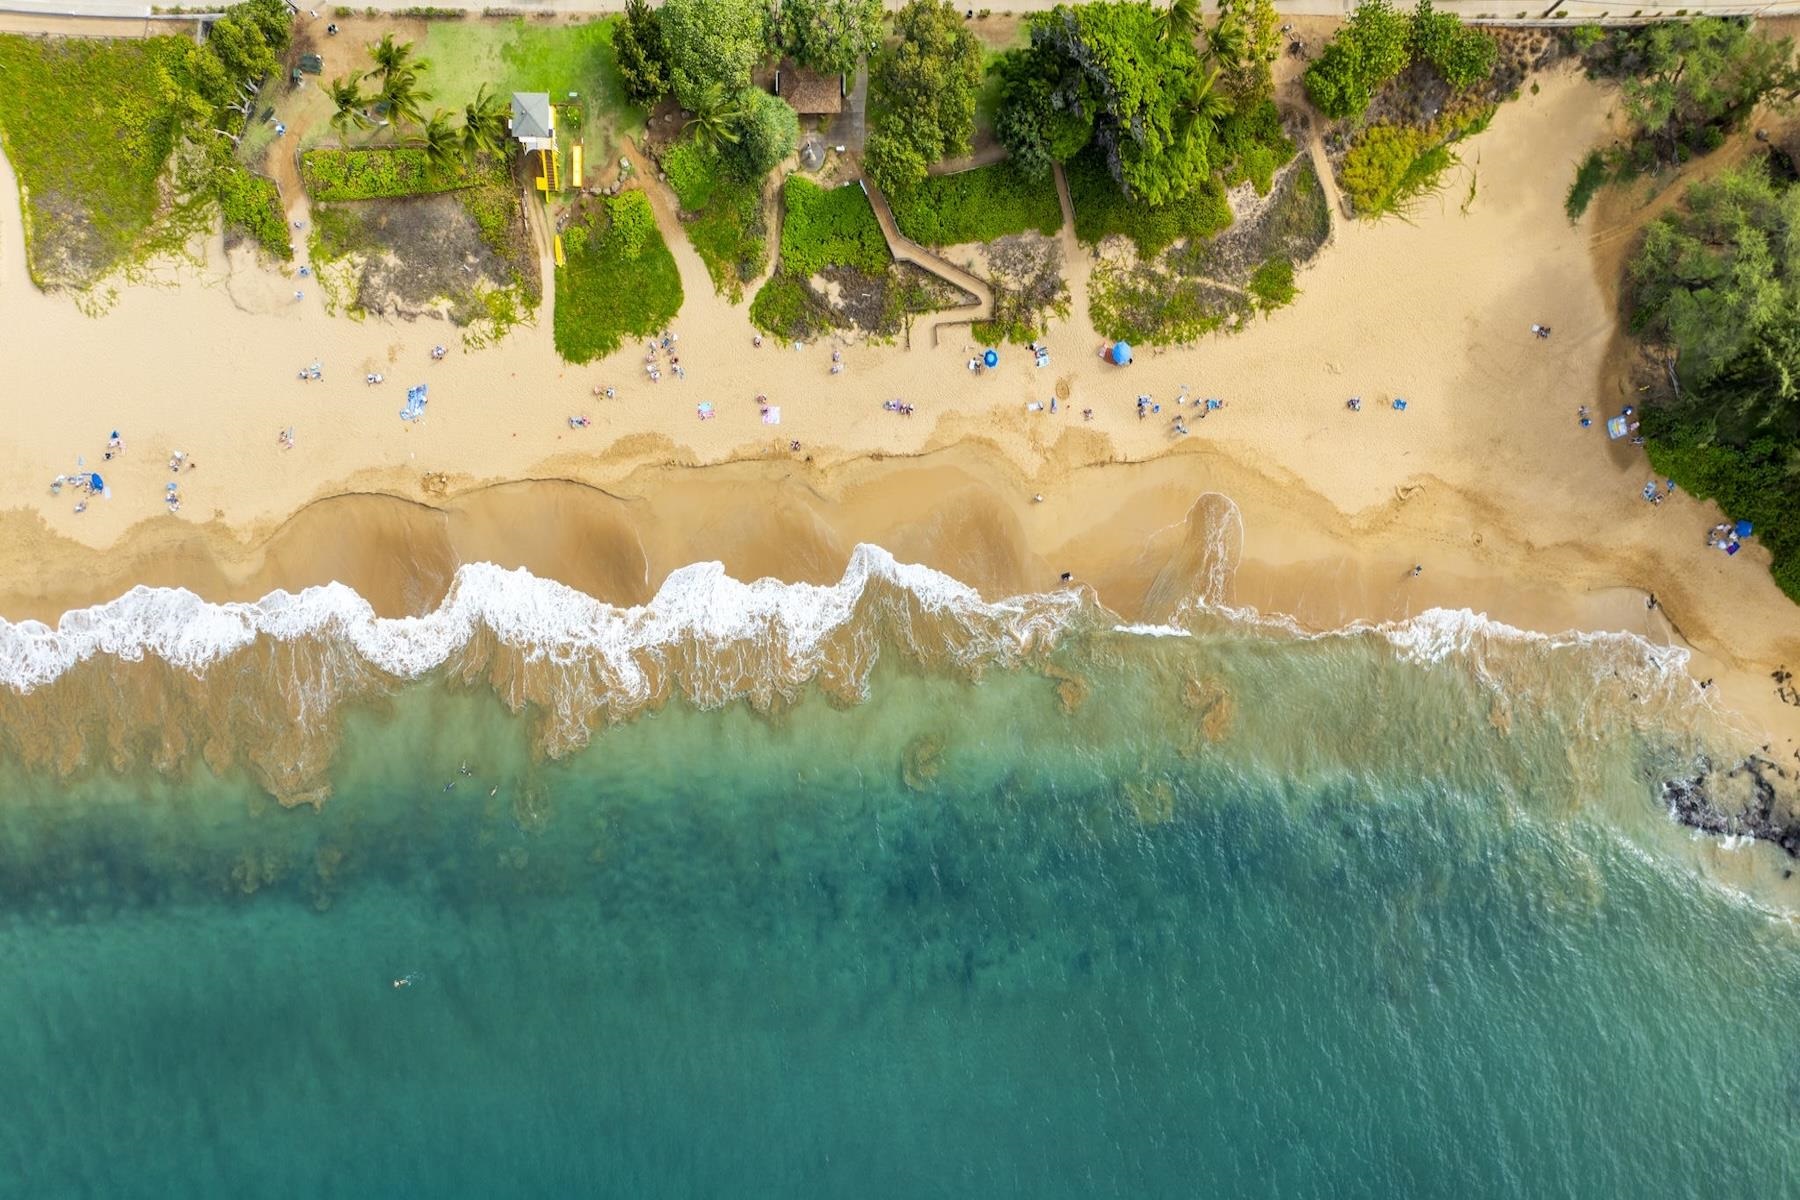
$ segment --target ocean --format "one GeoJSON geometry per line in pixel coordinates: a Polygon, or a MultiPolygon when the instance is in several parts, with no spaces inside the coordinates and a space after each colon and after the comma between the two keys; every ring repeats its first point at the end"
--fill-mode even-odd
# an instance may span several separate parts
{"type": "Polygon", "coordinates": [[[863,548],[837,588],[739,584],[704,566],[679,574],[647,609],[622,612],[518,574],[468,568],[436,615],[384,623],[331,589],[234,607],[149,591],[45,627],[0,626],[0,740],[0,1081],[0,1195],[37,1197],[452,1196],[1778,1196],[1800,1185],[1800,1053],[1780,1032],[1800,990],[1800,945],[1780,851],[1701,837],[1671,821],[1660,790],[1726,735],[1671,653],[1625,637],[1536,638],[1452,612],[1316,637],[1198,602],[1130,627],[1074,592],[988,604],[954,582],[863,548]]]}

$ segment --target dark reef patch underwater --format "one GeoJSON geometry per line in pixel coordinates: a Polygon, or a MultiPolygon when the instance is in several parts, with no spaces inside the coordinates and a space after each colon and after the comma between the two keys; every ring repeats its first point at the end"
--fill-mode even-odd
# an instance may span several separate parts
{"type": "Polygon", "coordinates": [[[455,663],[339,711],[324,808],[280,808],[250,770],[147,758],[56,773],[12,759],[0,777],[0,1075],[12,1089],[0,1133],[0,1195],[44,1197],[445,1196],[1775,1196],[1800,1187],[1800,1053],[1778,1034],[1800,991],[1800,942],[1773,847],[1720,848],[1670,821],[1661,789],[1705,753],[1701,713],[1658,682],[1668,665],[1621,641],[1520,639],[1450,629],[1303,639],[1188,615],[1177,637],[1078,621],[1027,654],[981,664],[887,632],[839,642],[860,664],[738,703],[652,702],[560,758],[543,753],[554,710],[455,663]]]}

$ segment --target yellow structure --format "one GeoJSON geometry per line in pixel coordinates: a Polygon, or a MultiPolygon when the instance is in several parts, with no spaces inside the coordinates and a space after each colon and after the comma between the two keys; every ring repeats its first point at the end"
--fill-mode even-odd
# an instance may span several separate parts
{"type": "Polygon", "coordinates": [[[557,234],[554,239],[554,260],[557,267],[566,266],[566,261],[563,240],[560,234],[557,234]]]}
{"type": "Polygon", "coordinates": [[[584,177],[583,168],[583,145],[578,142],[572,145],[571,154],[571,178],[572,186],[578,189],[582,186],[584,177]]]}

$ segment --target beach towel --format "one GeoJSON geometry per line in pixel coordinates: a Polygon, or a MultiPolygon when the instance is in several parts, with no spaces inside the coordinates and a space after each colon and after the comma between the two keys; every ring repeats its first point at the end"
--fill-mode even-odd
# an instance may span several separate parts
{"type": "Polygon", "coordinates": [[[401,420],[412,422],[422,419],[427,401],[427,386],[422,384],[408,389],[405,407],[399,413],[401,420]]]}
{"type": "Polygon", "coordinates": [[[697,415],[700,420],[710,420],[715,416],[714,407],[710,402],[701,402],[697,407],[697,415]]]}
{"type": "Polygon", "coordinates": [[[781,410],[779,406],[766,406],[762,412],[762,422],[766,425],[779,425],[781,421],[781,410]]]}

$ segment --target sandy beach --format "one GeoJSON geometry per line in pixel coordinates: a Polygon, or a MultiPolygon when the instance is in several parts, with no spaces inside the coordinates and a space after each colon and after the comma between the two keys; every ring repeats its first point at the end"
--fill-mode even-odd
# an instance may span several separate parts
{"type": "Polygon", "coordinates": [[[1246,331],[1111,368],[1081,304],[1049,333],[1049,368],[1016,349],[980,378],[965,369],[970,346],[947,332],[941,346],[844,346],[845,372],[830,374],[831,345],[753,347],[747,312],[715,296],[685,238],[668,228],[688,298],[674,327],[687,378],[647,382],[637,346],[587,368],[562,365],[550,344],[548,307],[497,347],[465,352],[449,325],[331,318],[314,290],[212,245],[203,266],[171,265],[122,288],[99,317],[29,284],[14,178],[0,165],[0,404],[10,435],[0,446],[0,616],[47,620],[142,584],[185,586],[214,601],[341,580],[390,616],[430,609],[459,562],[522,566],[616,603],[641,601],[677,566],[717,558],[738,578],[836,579],[857,541],[941,569],[993,595],[1053,588],[1066,570],[1127,618],[1155,614],[1157,576],[1226,496],[1242,517],[1242,558],[1225,600],[1321,627],[1465,607],[1526,630],[1618,629],[1692,646],[1696,678],[1718,678],[1715,698],[1785,743],[1800,736],[1800,711],[1776,701],[1769,671],[1800,660],[1800,623],[1755,544],[1729,560],[1705,545],[1718,509],[1680,494],[1655,507],[1638,496],[1650,472],[1640,449],[1576,425],[1578,404],[1609,410],[1628,400],[1631,347],[1617,327],[1613,289],[1628,231],[1599,210],[1574,227],[1561,214],[1562,178],[1608,131],[1608,94],[1568,72],[1546,76],[1465,147],[1465,171],[1407,221],[1335,222],[1333,242],[1301,277],[1297,303],[1246,331]],[[110,493],[80,513],[48,483],[78,465],[104,473],[110,493]],[[186,452],[180,515],[163,512],[172,451],[186,452]],[[1228,402],[1204,421],[1174,403],[1183,388],[1228,402]],[[398,420],[406,387],[430,385],[427,420],[398,420]],[[757,394],[781,407],[779,428],[760,422],[757,394]],[[1137,394],[1163,403],[1161,419],[1138,420],[1137,394]],[[299,383],[296,369],[317,359],[325,380],[299,383]],[[1186,411],[1192,435],[1172,436],[1168,416],[1186,411]],[[893,397],[916,406],[910,419],[881,409],[893,397]],[[102,456],[113,429],[127,448],[112,462],[102,456]],[[1058,413],[1027,411],[1057,394],[1058,413]]]}

